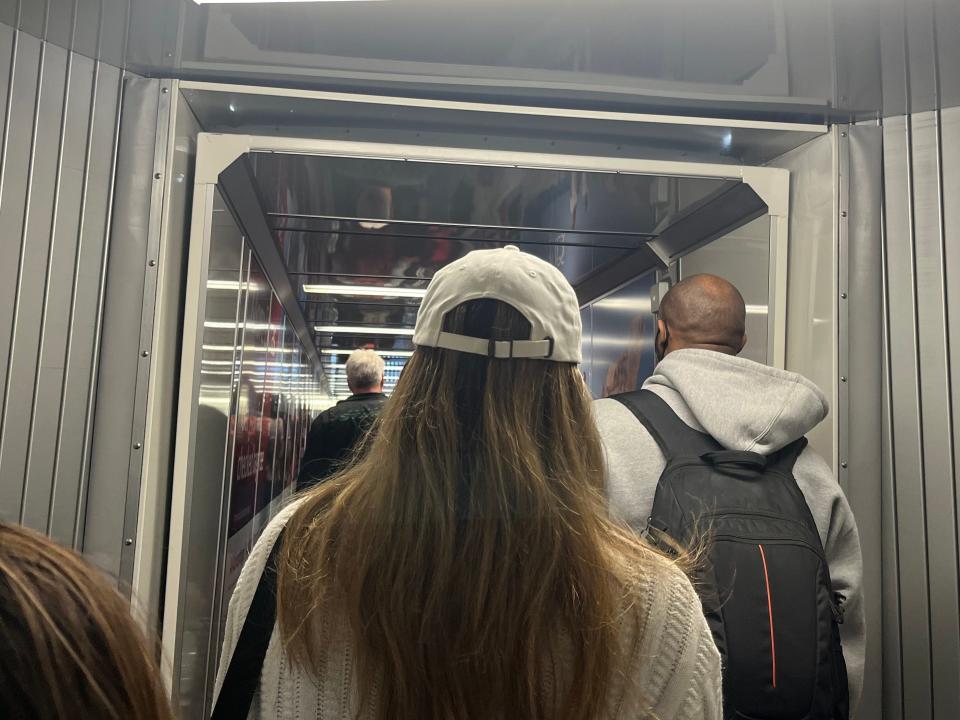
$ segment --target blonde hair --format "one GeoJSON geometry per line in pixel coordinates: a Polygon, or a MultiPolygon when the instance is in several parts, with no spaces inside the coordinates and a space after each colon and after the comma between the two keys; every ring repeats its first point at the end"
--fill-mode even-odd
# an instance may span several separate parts
{"type": "Polygon", "coordinates": [[[173,720],[152,650],[131,617],[129,605],[96,569],[75,553],[30,530],[0,523],[0,706],[13,717],[34,718],[92,718],[118,720],[173,720]]]}
{"type": "MultiPolygon", "coordinates": [[[[319,674],[322,650],[317,641],[320,619],[333,610],[347,613],[355,640],[361,696],[368,700],[376,693],[375,715],[380,718],[491,718],[592,720],[602,715],[621,659],[621,621],[628,612],[638,617],[641,601],[635,585],[642,574],[666,569],[667,562],[607,516],[603,493],[603,454],[583,379],[576,365],[535,360],[501,360],[431,348],[418,348],[407,365],[392,396],[352,466],[309,493],[287,526],[279,567],[278,612],[281,632],[292,660],[319,674]],[[558,654],[571,664],[549,693],[543,687],[558,654]]],[[[452,311],[444,321],[447,331],[499,339],[529,337],[529,324],[516,310],[495,300],[474,300],[452,311]]]]}

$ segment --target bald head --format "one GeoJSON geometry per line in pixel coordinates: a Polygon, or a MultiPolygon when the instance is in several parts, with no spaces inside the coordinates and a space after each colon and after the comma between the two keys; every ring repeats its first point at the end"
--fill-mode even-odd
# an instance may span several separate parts
{"type": "Polygon", "coordinates": [[[707,349],[734,355],[738,354],[746,344],[745,327],[745,304],[742,296],[735,286],[723,278],[708,274],[699,274],[685,279],[673,287],[662,300],[658,314],[658,324],[656,348],[659,358],[672,351],[687,348],[707,349]]]}

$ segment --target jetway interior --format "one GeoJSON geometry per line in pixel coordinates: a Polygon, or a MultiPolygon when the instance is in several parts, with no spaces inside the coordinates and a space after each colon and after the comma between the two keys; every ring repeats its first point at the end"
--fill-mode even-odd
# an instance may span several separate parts
{"type": "MultiPolygon", "coordinates": [[[[584,330],[584,377],[596,398],[638,387],[654,368],[651,292],[659,282],[702,271],[724,271],[743,286],[750,299],[751,357],[783,363],[786,310],[767,312],[786,298],[787,174],[779,170],[730,164],[722,139],[715,155],[727,162],[703,163],[516,151],[429,146],[429,135],[414,145],[207,132],[198,137],[186,298],[171,521],[163,641],[173,664],[173,686],[185,717],[202,717],[209,709],[227,601],[243,562],[259,532],[289,494],[307,417],[347,395],[345,357],[356,347],[375,347],[386,359],[388,392],[413,349],[412,337],[418,304],[435,270],[470,251],[513,244],[554,264],[567,276],[581,299],[584,330]]],[[[214,91],[221,102],[243,105],[237,94],[214,91]]],[[[799,144],[814,132],[809,126],[793,139],[799,144]]],[[[782,139],[791,131],[778,127],[770,131],[782,139]]],[[[659,137],[683,131],[658,128],[659,137]]]]}
{"type": "MultiPolygon", "coordinates": [[[[434,271],[472,250],[514,244],[559,266],[575,287],[598,270],[619,263],[628,254],[642,254],[649,268],[639,274],[653,278],[657,269],[668,269],[653,250],[677,216],[697,206],[702,213],[705,198],[721,195],[732,203],[728,190],[740,183],[720,178],[588,173],[498,166],[434,163],[259,152],[246,158],[274,241],[283,258],[322,357],[334,397],[348,395],[343,368],[346,353],[359,346],[374,346],[389,362],[388,389],[413,348],[410,340],[418,302],[434,271]]],[[[733,222],[745,222],[750,214],[766,209],[752,191],[733,222]]],[[[712,238],[689,235],[684,240],[691,247],[712,238]]],[[[766,326],[757,338],[765,350],[766,326]]],[[[759,269],[765,286],[768,271],[765,264],[759,269]]],[[[757,307],[766,309],[766,296],[757,307]]],[[[583,309],[592,313],[592,302],[583,309]]]]}
{"type": "Polygon", "coordinates": [[[960,191],[960,5],[950,0],[739,0],[723,3],[605,0],[595,3],[467,1],[438,13],[436,0],[208,6],[189,0],[0,0],[0,246],[13,261],[0,266],[0,517],[30,525],[82,550],[129,592],[148,627],[162,633],[164,660],[184,717],[202,717],[209,698],[228,590],[256,534],[288,496],[307,418],[342,395],[345,353],[363,343],[390,353],[389,384],[404,364],[419,294],[440,265],[472,249],[514,243],[557,264],[575,284],[582,303],[585,376],[595,397],[636,386],[653,366],[651,292],[659,282],[711,270],[735,281],[748,303],[748,357],[802,373],[827,393],[832,412],[809,436],[845,491],[857,518],[864,556],[868,630],[866,685],[860,718],[939,720],[960,715],[960,546],[957,541],[960,425],[958,214],[949,201],[960,191]],[[412,291],[404,296],[346,294],[350,286],[412,291]]]}

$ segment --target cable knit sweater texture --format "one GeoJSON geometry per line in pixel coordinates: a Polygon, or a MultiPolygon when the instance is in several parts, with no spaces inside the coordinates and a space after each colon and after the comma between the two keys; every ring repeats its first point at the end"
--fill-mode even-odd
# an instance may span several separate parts
{"type": "MultiPolygon", "coordinates": [[[[702,613],[700,602],[687,578],[678,570],[673,568],[651,575],[641,584],[642,610],[636,622],[624,624],[622,638],[628,652],[611,688],[605,719],[719,720],[722,714],[720,660],[702,613]]],[[[357,717],[358,687],[350,627],[345,618],[324,618],[320,631],[324,652],[322,669],[318,677],[292,664],[283,651],[279,633],[275,627],[265,659],[260,682],[249,717],[256,719],[296,719],[351,720],[357,717]]],[[[246,563],[230,602],[220,665],[215,690],[219,694],[227,668],[268,556],[279,534],[298,505],[294,503],[279,513],[264,531],[246,563]]],[[[358,720],[368,720],[376,706],[376,698],[369,698],[358,720]]],[[[544,678],[544,689],[551,692],[554,678],[544,678]]],[[[553,675],[563,677],[563,667],[557,667],[553,675]]]]}

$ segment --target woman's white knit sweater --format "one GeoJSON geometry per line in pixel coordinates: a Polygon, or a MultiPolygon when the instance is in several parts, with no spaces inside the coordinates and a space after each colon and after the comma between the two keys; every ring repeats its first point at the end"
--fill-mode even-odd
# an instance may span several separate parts
{"type": "MultiPolygon", "coordinates": [[[[655,718],[659,720],[718,720],[722,717],[720,659],[692,585],[680,571],[671,568],[646,580],[642,587],[643,602],[639,620],[623,633],[626,660],[611,688],[607,718],[628,719],[655,718]]],[[[304,720],[352,720],[356,715],[358,693],[350,628],[346,619],[328,618],[321,623],[323,656],[322,671],[318,677],[293,665],[283,651],[276,627],[270,642],[249,718],[304,720]]],[[[296,508],[296,502],[280,512],[266,528],[247,561],[230,602],[216,688],[218,694],[262,572],[277,537],[296,508]]],[[[366,720],[377,699],[369,697],[360,720],[366,720]]]]}

